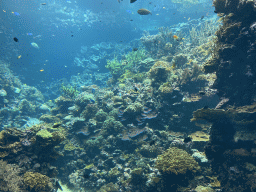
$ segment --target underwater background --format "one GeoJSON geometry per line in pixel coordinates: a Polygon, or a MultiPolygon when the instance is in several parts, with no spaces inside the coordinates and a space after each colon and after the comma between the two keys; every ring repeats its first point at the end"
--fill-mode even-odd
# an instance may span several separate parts
{"type": "Polygon", "coordinates": [[[174,191],[195,192],[234,191],[251,192],[256,191],[256,121],[256,64],[256,0],[75,0],[1,0],[0,5],[0,191],[23,192],[54,192],[66,191],[83,192],[87,191],[112,192],[124,191],[131,192],[166,192],[174,191]]]}

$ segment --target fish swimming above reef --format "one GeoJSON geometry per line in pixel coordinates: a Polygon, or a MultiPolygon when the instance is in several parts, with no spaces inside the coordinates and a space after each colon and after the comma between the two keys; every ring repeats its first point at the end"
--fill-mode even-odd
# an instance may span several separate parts
{"type": "Polygon", "coordinates": [[[18,38],[16,37],[13,38],[15,42],[19,42],[18,38]]]}
{"type": "Polygon", "coordinates": [[[137,1],[138,0],[130,0],[130,3],[133,3],[137,1]]]}
{"type": "Polygon", "coordinates": [[[46,5],[46,3],[41,3],[41,5],[46,5]]]}
{"type": "Polygon", "coordinates": [[[39,49],[39,46],[34,42],[32,42],[31,45],[35,48],[39,49]]]}
{"type": "Polygon", "coordinates": [[[143,8],[141,9],[140,9],[136,12],[141,15],[146,15],[151,14],[152,16],[152,13],[148,10],[143,8]]]}

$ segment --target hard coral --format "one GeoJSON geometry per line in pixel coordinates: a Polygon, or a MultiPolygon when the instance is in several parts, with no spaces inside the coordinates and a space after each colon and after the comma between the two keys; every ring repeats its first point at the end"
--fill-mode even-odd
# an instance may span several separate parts
{"type": "Polygon", "coordinates": [[[157,61],[151,68],[149,72],[148,71],[149,76],[152,80],[152,86],[155,87],[159,87],[161,83],[166,82],[166,81],[172,70],[171,66],[168,62],[164,61],[157,61]]]}
{"type": "Polygon", "coordinates": [[[46,192],[50,192],[53,187],[51,181],[50,183],[50,178],[45,175],[43,175],[39,173],[35,172],[36,173],[30,172],[26,172],[24,175],[24,181],[25,187],[26,185],[29,191],[46,192]]]}
{"type": "Polygon", "coordinates": [[[184,175],[188,173],[189,172],[195,173],[199,171],[200,169],[200,167],[193,157],[191,156],[185,151],[181,149],[179,149],[175,147],[172,147],[166,150],[163,155],[158,156],[156,163],[156,167],[158,168],[160,172],[165,173],[179,175],[184,175]]]}

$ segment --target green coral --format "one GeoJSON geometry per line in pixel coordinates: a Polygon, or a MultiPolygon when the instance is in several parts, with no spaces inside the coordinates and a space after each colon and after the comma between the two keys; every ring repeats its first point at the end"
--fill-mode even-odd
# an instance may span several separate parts
{"type": "Polygon", "coordinates": [[[195,173],[199,171],[200,169],[200,167],[193,157],[190,155],[185,151],[181,149],[179,149],[175,147],[172,147],[168,149],[162,155],[158,156],[156,163],[156,168],[159,169],[160,172],[165,173],[179,175],[184,175],[189,172],[195,173]]]}
{"type": "Polygon", "coordinates": [[[124,112],[131,113],[138,113],[142,112],[143,108],[143,105],[141,103],[137,102],[136,102],[134,103],[133,103],[127,106],[127,107],[124,111],[124,112]]]}
{"type": "Polygon", "coordinates": [[[46,130],[48,129],[43,129],[41,130],[35,135],[39,136],[44,139],[48,139],[52,137],[52,134],[51,133],[46,130]]]}
{"type": "Polygon", "coordinates": [[[43,175],[39,173],[35,172],[36,173],[30,172],[26,172],[23,177],[25,186],[26,186],[29,191],[48,192],[52,190],[53,186],[51,182],[50,183],[50,178],[45,175],[43,175]]]}
{"type": "Polygon", "coordinates": [[[104,122],[106,119],[108,114],[101,109],[96,113],[95,117],[96,115],[96,120],[100,122],[104,122]]]}
{"type": "Polygon", "coordinates": [[[144,60],[147,56],[146,50],[144,49],[138,49],[140,50],[130,52],[124,56],[124,59],[120,60],[118,60],[116,56],[113,60],[107,60],[107,64],[105,67],[110,70],[111,73],[115,81],[116,80],[119,78],[122,83],[124,81],[125,77],[132,78],[139,80],[139,79],[142,80],[142,74],[137,74],[138,71],[135,70],[140,61],[144,60]],[[122,75],[122,78],[120,78],[121,77],[122,75]]]}
{"type": "Polygon", "coordinates": [[[80,93],[79,92],[76,87],[76,84],[75,86],[69,85],[70,86],[65,86],[63,83],[60,88],[60,92],[61,92],[63,97],[68,97],[73,99],[77,97],[76,96],[80,93]]]}
{"type": "Polygon", "coordinates": [[[123,126],[121,122],[115,120],[114,117],[109,117],[108,119],[104,121],[103,125],[103,129],[107,132],[106,133],[110,134],[111,132],[116,133],[116,134],[121,132],[123,130],[123,126]]]}

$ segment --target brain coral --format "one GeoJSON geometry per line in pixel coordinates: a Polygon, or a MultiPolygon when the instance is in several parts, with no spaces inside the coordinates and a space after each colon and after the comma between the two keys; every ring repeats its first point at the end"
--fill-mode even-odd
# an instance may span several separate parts
{"type": "Polygon", "coordinates": [[[179,149],[175,147],[170,147],[172,148],[167,149],[162,155],[158,156],[156,163],[156,167],[158,168],[160,172],[165,173],[179,175],[184,175],[188,172],[196,173],[196,172],[200,170],[200,167],[193,157],[190,155],[185,151],[181,149],[179,149]]]}

